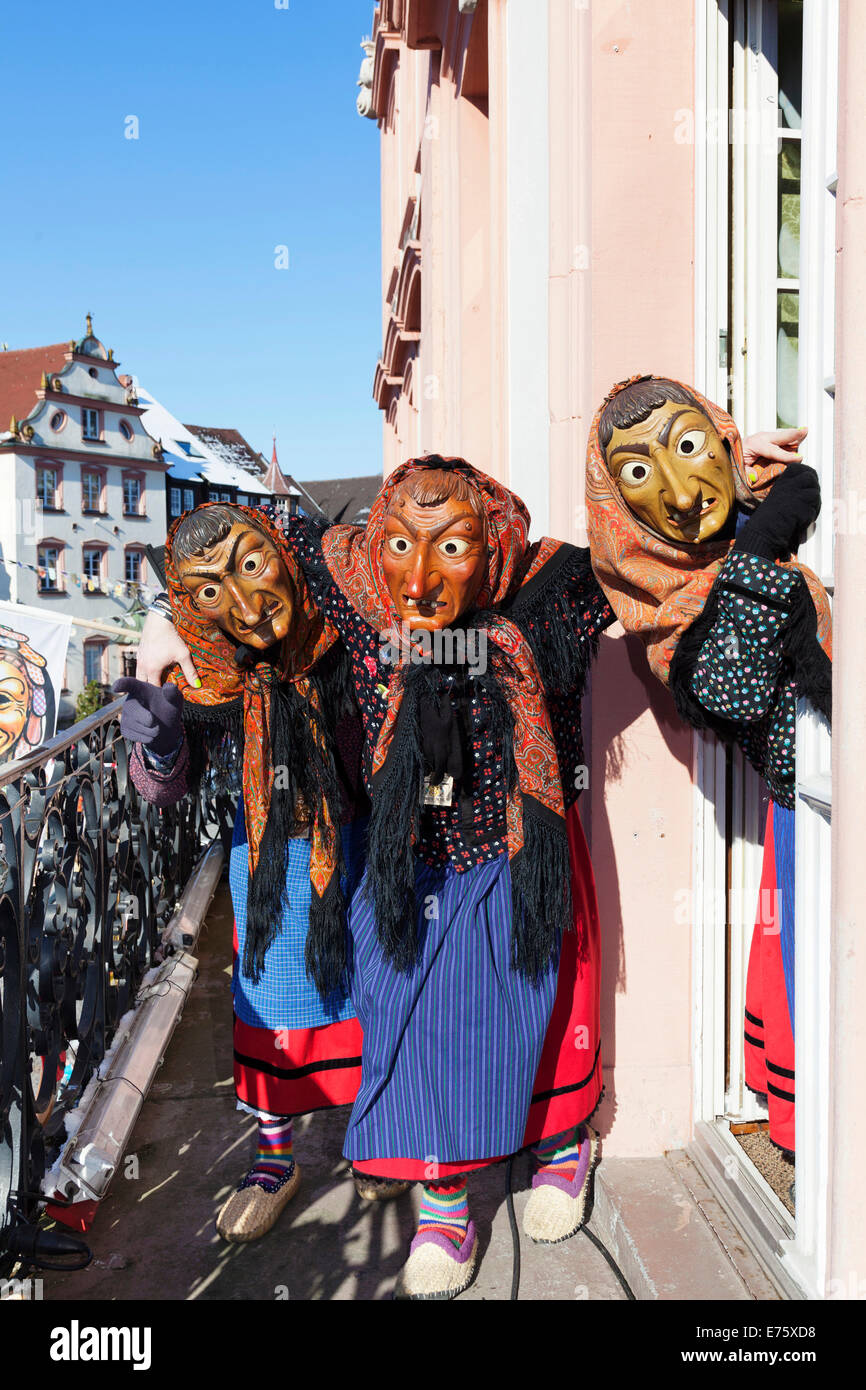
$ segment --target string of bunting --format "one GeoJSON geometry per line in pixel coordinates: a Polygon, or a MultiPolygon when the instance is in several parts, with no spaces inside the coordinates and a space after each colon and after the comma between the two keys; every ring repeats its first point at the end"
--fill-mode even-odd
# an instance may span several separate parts
{"type": "Polygon", "coordinates": [[[138,595],[146,603],[150,603],[161,588],[134,581],[103,580],[74,572],[60,571],[54,566],[44,567],[6,558],[2,564],[11,564],[34,573],[41,579],[48,578],[52,584],[56,583],[59,576],[74,587],[90,592],[98,591],[107,596],[122,598],[127,593],[133,596],[138,595]]]}

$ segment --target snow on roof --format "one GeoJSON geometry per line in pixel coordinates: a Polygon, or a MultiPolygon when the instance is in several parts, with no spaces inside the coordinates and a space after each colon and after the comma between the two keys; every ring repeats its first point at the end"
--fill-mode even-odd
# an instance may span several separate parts
{"type": "Polygon", "coordinates": [[[236,429],[217,427],[205,427],[188,424],[184,427],[201,441],[215,454],[224,461],[260,477],[264,476],[265,468],[261,456],[257,454],[240,433],[236,429]]]}
{"type": "Polygon", "coordinates": [[[187,428],[147,391],[139,383],[137,388],[139,405],[143,407],[142,424],[151,436],[161,441],[170,477],[180,481],[188,481],[201,478],[216,486],[234,486],[243,494],[269,496],[268,491],[259,478],[218,454],[212,446],[187,428]]]}

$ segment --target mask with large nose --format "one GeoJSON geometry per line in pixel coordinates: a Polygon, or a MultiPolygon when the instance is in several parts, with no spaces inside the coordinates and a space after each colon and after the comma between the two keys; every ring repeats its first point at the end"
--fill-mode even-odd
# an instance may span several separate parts
{"type": "Polygon", "coordinates": [[[178,576],[199,611],[241,644],[263,650],[284,638],[290,632],[296,607],[295,589],[285,564],[271,539],[247,520],[234,521],[226,534],[208,544],[196,554],[176,558],[178,576]]]}
{"type": "Polygon", "coordinates": [[[614,428],[604,449],[606,465],[628,507],[640,521],[660,536],[676,542],[700,542],[717,535],[726,526],[735,502],[734,474],[728,450],[709,418],[696,404],[668,399],[654,408],[642,422],[614,428]]]}
{"type": "Polygon", "coordinates": [[[382,564],[388,588],[398,618],[415,630],[437,630],[452,626],[471,607],[486,577],[488,563],[486,523],[467,486],[456,487],[453,475],[431,469],[423,474],[420,482],[409,478],[396,491],[385,519],[382,564]]]}

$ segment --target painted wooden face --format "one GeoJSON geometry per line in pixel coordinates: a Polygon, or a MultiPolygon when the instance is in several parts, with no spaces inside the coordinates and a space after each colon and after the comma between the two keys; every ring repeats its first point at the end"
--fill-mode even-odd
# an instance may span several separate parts
{"type": "Polygon", "coordinates": [[[707,415],[695,407],[671,400],[656,408],[646,420],[624,429],[616,428],[605,451],[607,466],[626,504],[636,517],[656,533],[675,542],[696,542],[706,540],[720,532],[730,516],[735,500],[734,474],[727,448],[707,415]]]}
{"type": "Polygon", "coordinates": [[[395,494],[385,521],[383,567],[391,598],[399,618],[415,630],[436,630],[451,627],[472,605],[486,577],[488,558],[484,521],[467,502],[452,497],[437,505],[421,505],[412,498],[404,484],[395,494]]]}
{"type": "Polygon", "coordinates": [[[177,561],[178,576],[200,612],[213,618],[214,622],[238,642],[263,650],[285,637],[291,628],[296,602],[294,585],[279,552],[268,536],[244,522],[237,522],[223,540],[213,544],[201,555],[177,561]]]}
{"type": "Polygon", "coordinates": [[[15,745],[24,731],[29,711],[31,693],[29,685],[21,671],[15,664],[5,660],[0,660],[0,758],[5,757],[15,745]]]}

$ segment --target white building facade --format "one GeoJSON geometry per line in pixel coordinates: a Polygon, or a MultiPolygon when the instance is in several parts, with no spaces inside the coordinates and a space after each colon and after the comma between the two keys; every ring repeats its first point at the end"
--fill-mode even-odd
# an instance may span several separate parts
{"type": "Polygon", "coordinates": [[[154,588],[156,582],[147,560],[146,547],[162,545],[165,537],[165,463],[160,443],[146,430],[134,388],[117,380],[117,362],[93,332],[89,315],[86,335],[76,342],[18,353],[0,352],[0,409],[5,417],[12,403],[10,426],[0,437],[0,598],[55,611],[75,620],[70,641],[61,718],[70,716],[70,702],[90,679],[108,685],[123,672],[123,650],[110,636],[141,591],[154,588]]]}

